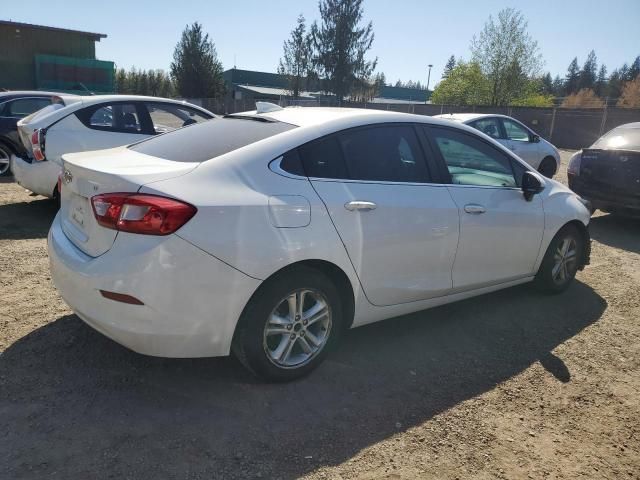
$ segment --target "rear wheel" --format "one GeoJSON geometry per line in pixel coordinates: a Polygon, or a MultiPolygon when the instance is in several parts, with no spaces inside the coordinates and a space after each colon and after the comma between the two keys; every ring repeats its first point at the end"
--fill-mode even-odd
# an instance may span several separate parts
{"type": "Polygon", "coordinates": [[[6,176],[10,175],[10,160],[12,153],[10,149],[4,144],[0,142],[0,176],[6,176]]]}
{"type": "Polygon", "coordinates": [[[342,307],[337,289],[325,275],[315,270],[307,268],[298,268],[268,280],[250,301],[242,315],[234,339],[233,350],[240,361],[253,373],[259,377],[271,381],[289,381],[303,376],[309,373],[323,361],[331,347],[337,342],[342,330],[342,307]]]}
{"type": "Polygon", "coordinates": [[[583,256],[585,246],[582,237],[576,228],[571,225],[567,225],[560,230],[553,239],[550,244],[535,279],[537,286],[542,290],[551,293],[559,293],[567,289],[573,280],[576,274],[583,256]]]}
{"type": "Polygon", "coordinates": [[[538,171],[547,178],[551,178],[555,175],[557,167],[555,159],[551,157],[545,157],[539,166],[538,171]]]}

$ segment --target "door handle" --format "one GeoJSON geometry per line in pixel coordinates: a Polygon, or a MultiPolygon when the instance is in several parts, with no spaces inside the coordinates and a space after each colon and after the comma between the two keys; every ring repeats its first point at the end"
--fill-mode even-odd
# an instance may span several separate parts
{"type": "Polygon", "coordinates": [[[481,214],[486,212],[486,208],[481,205],[475,204],[469,204],[465,205],[464,210],[466,213],[473,214],[481,214]]]}
{"type": "Polygon", "coordinates": [[[374,210],[378,206],[374,202],[366,201],[352,201],[345,203],[344,207],[348,210],[351,211],[359,210],[366,211],[374,210]]]}

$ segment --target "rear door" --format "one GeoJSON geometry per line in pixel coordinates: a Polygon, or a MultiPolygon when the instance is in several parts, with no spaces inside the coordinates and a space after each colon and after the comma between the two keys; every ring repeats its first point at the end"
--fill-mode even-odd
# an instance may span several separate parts
{"type": "Polygon", "coordinates": [[[305,171],[325,205],[350,257],[368,299],[375,305],[389,305],[422,300],[446,294],[452,287],[451,272],[458,239],[458,211],[445,185],[432,184],[433,174],[424,158],[431,155],[422,142],[417,128],[410,124],[386,124],[348,130],[305,145],[299,149],[305,171]]]}
{"type": "Polygon", "coordinates": [[[541,197],[536,194],[530,202],[525,200],[520,187],[524,167],[494,146],[475,135],[457,129],[429,126],[427,130],[442,165],[450,177],[448,189],[456,203],[460,216],[460,236],[452,274],[455,291],[468,290],[517,279],[532,275],[539,250],[544,228],[544,214],[541,197]]]}

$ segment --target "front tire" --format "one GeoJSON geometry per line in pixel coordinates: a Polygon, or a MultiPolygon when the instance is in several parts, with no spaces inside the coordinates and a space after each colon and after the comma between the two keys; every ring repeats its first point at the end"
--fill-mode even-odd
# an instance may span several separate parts
{"type": "Polygon", "coordinates": [[[549,293],[560,293],[567,289],[574,279],[582,260],[585,246],[583,239],[575,226],[567,225],[560,229],[549,245],[535,279],[535,283],[540,290],[549,293]]]}
{"type": "Polygon", "coordinates": [[[326,275],[312,268],[301,267],[277,275],[263,284],[246,306],[240,319],[234,339],[233,350],[236,356],[253,374],[267,381],[282,382],[294,380],[308,374],[320,364],[338,340],[343,329],[343,312],[339,294],[335,286],[326,275]]]}
{"type": "Polygon", "coordinates": [[[545,157],[541,163],[538,169],[539,173],[543,175],[548,178],[552,178],[556,173],[557,167],[555,159],[551,157],[545,157]]]}

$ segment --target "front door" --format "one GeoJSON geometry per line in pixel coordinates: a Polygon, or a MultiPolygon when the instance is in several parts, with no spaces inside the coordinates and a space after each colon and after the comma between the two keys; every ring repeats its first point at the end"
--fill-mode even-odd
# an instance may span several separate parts
{"type": "Polygon", "coordinates": [[[349,130],[303,146],[299,150],[305,169],[315,189],[323,201],[353,264],[367,298],[375,305],[390,305],[422,300],[446,294],[452,289],[451,273],[458,240],[458,210],[445,185],[429,185],[430,175],[418,134],[422,135],[412,124],[387,124],[349,130]]]}
{"type": "Polygon", "coordinates": [[[541,198],[535,195],[531,201],[525,201],[519,184],[526,168],[477,136],[446,128],[430,127],[430,136],[451,176],[451,182],[448,189],[460,213],[460,238],[452,275],[454,290],[459,291],[477,288],[533,275],[544,229],[544,214],[541,198]]]}
{"type": "Polygon", "coordinates": [[[541,160],[539,152],[540,144],[533,141],[533,137],[525,127],[518,123],[503,117],[502,121],[504,128],[506,138],[505,145],[521,158],[527,163],[537,169],[541,160]]]}

